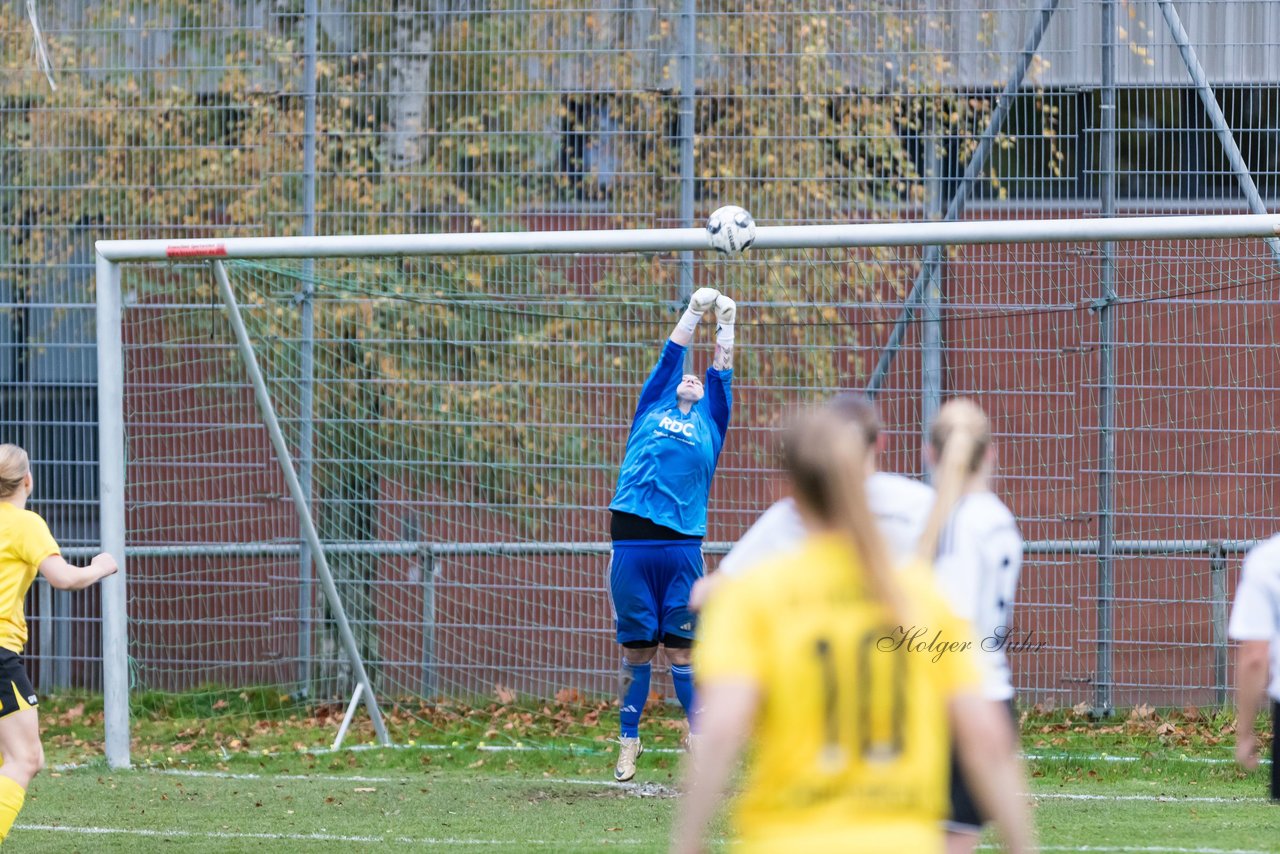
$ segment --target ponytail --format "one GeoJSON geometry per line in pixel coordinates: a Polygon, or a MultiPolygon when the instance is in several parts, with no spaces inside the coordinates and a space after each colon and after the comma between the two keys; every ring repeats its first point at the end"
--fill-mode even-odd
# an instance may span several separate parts
{"type": "Polygon", "coordinates": [[[917,556],[930,563],[935,557],[942,532],[971,479],[980,469],[990,444],[990,431],[987,417],[977,405],[966,399],[954,399],[940,409],[930,430],[930,442],[937,460],[934,481],[936,497],[917,545],[917,556]]]}
{"type": "Polygon", "coordinates": [[[866,495],[865,479],[871,447],[867,441],[867,433],[856,420],[853,424],[837,410],[829,408],[807,414],[791,427],[784,442],[784,462],[791,475],[797,499],[829,526],[847,537],[855,547],[868,581],[877,598],[901,624],[907,625],[905,599],[893,573],[888,553],[866,495]]]}
{"type": "Polygon", "coordinates": [[[15,444],[0,444],[0,500],[6,499],[14,495],[23,484],[24,479],[30,470],[29,459],[25,450],[15,444]]]}

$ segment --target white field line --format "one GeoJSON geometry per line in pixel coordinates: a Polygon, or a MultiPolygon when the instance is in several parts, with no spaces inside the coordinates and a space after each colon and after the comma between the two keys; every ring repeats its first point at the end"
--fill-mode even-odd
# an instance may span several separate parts
{"type": "MultiPolygon", "coordinates": [[[[421,745],[394,745],[386,747],[374,744],[355,745],[335,751],[331,748],[313,748],[306,751],[310,755],[327,755],[349,751],[358,752],[382,750],[459,750],[474,749],[487,752],[546,752],[599,753],[603,749],[599,746],[585,747],[513,744],[501,745],[483,743],[460,743],[453,745],[427,744],[421,745]]],[[[1141,762],[1148,757],[1106,754],[1084,754],[1031,752],[1022,754],[1023,758],[1029,760],[1066,760],[1116,762],[1141,762]]],[[[1235,759],[1228,757],[1199,757],[1180,754],[1151,757],[1151,761],[1220,764],[1232,763],[1235,759]]],[[[682,748],[646,748],[645,753],[684,753],[682,748]]],[[[1270,765],[1270,758],[1261,758],[1261,763],[1270,765]]]]}
{"type": "Polygon", "coordinates": [[[1268,803],[1269,799],[1260,797],[1245,797],[1184,796],[1172,795],[1119,795],[1053,792],[1039,793],[1032,792],[1032,797],[1039,799],[1048,799],[1119,802],[1129,801],[1161,803],[1268,803]]]}
{"type": "MultiPolygon", "coordinates": [[[[209,771],[174,769],[148,769],[144,773],[184,777],[247,780],[274,780],[308,782],[408,784],[419,785],[425,780],[421,777],[392,777],[357,775],[318,774],[310,775],[209,771]]],[[[1270,803],[1268,798],[1247,796],[1233,797],[1159,795],[1128,794],[1124,795],[1055,792],[1033,792],[1029,795],[1036,799],[1116,802],[1181,803],[1270,803]]],[[[534,785],[565,785],[620,789],[644,795],[675,793],[675,788],[655,783],[620,782],[604,779],[541,777],[502,777],[499,782],[534,785]]]]}
{"type": "MultiPolygon", "coordinates": [[[[340,783],[351,782],[408,785],[421,785],[425,779],[420,777],[386,777],[347,775],[280,775],[175,769],[151,769],[147,773],[171,776],[247,780],[315,782],[331,782],[340,783]]],[[[678,792],[675,788],[657,783],[618,782],[611,780],[603,780],[564,778],[528,778],[515,776],[507,778],[483,778],[487,781],[491,780],[531,785],[573,785],[615,789],[631,792],[641,797],[675,796],[678,792]]]]}
{"type": "MultiPolygon", "coordinates": [[[[516,744],[510,745],[479,743],[457,743],[449,745],[437,744],[401,744],[385,746],[373,744],[354,745],[337,749],[319,747],[307,749],[306,754],[319,756],[349,752],[360,752],[384,750],[463,750],[474,749],[484,752],[565,752],[572,754],[596,754],[602,752],[601,744],[617,743],[615,742],[596,743],[591,747],[516,744]]],[[[645,747],[645,753],[684,753],[683,748],[657,748],[645,747]]]]}
{"type": "Polygon", "coordinates": [[[136,829],[105,827],[83,827],[37,824],[16,824],[15,829],[21,831],[52,832],[86,835],[119,835],[155,838],[184,838],[238,840],[269,840],[308,842],[386,843],[397,845],[430,846],[518,846],[531,845],[550,846],[577,845],[634,845],[649,844],[644,841],[631,839],[555,840],[448,838],[328,834],[324,833],[260,833],[246,832],[136,829]]]}
{"type": "MultiPolygon", "coordinates": [[[[1039,753],[1040,752],[1022,753],[1023,758],[1029,760],[1064,760],[1114,762],[1139,762],[1143,761],[1166,762],[1181,762],[1215,764],[1226,764],[1234,762],[1234,758],[1224,757],[1210,757],[1188,756],[1184,754],[1164,756],[1157,755],[1149,757],[1103,754],[1039,753]]],[[[1271,760],[1265,757],[1260,759],[1261,764],[1271,765],[1271,760]]]]}
{"type": "MultiPolygon", "coordinates": [[[[422,784],[426,777],[393,777],[358,775],[320,774],[263,774],[247,772],[233,772],[178,769],[139,769],[144,773],[172,776],[242,780],[336,782],[361,782],[395,784],[422,784]]],[[[501,782],[598,786],[603,788],[638,789],[656,785],[630,782],[621,783],[605,779],[598,780],[566,778],[540,778],[511,776],[500,778],[483,778],[501,782]]]]}
{"type": "MultiPolygon", "coordinates": [[[[358,745],[342,748],[336,751],[329,748],[316,748],[305,750],[306,754],[319,756],[349,752],[363,752],[379,750],[423,750],[438,751],[475,749],[481,752],[561,752],[591,754],[603,752],[600,748],[580,749],[572,747],[559,747],[536,745],[460,744],[454,745],[426,744],[418,745],[394,745],[386,747],[375,745],[358,745]]],[[[1164,762],[1181,762],[1211,764],[1228,764],[1234,762],[1234,758],[1189,756],[1183,754],[1146,757],[1128,755],[1030,752],[1020,754],[1025,761],[1090,761],[1122,763],[1147,761],[1164,762]]],[[[644,752],[659,754],[681,754],[685,752],[682,748],[646,748],[644,752]]],[[[50,768],[56,771],[77,769],[91,763],[70,763],[50,768]]],[[[1271,765],[1271,759],[1263,756],[1259,762],[1264,765],[1271,765]]]]}
{"type": "MultiPolygon", "coordinates": [[[[263,774],[248,772],[205,771],[190,769],[138,769],[140,773],[145,773],[169,776],[242,780],[352,783],[374,783],[408,785],[421,785],[426,777],[396,777],[357,775],[319,774],[263,774]]],[[[663,794],[668,790],[675,792],[673,788],[656,783],[620,782],[604,779],[512,777],[498,778],[485,777],[485,781],[495,780],[499,782],[534,785],[578,785],[634,791],[643,795],[663,794]]],[[[58,766],[64,770],[76,770],[75,766],[58,766]]],[[[464,782],[473,782],[478,778],[469,778],[464,782]]]]}

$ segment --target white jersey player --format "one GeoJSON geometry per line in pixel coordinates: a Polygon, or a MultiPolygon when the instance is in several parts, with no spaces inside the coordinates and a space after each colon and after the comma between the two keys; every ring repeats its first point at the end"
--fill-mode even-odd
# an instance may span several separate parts
{"type": "MultiPolygon", "coordinates": [[[[867,478],[866,485],[869,506],[878,523],[892,558],[899,564],[906,562],[915,554],[916,545],[933,502],[933,490],[923,483],[901,475],[876,471],[867,478]]],[[[720,562],[717,572],[732,576],[740,573],[755,563],[789,550],[799,543],[805,533],[802,522],[793,500],[788,497],[777,502],[767,509],[720,562]]]]}
{"type": "MultiPolygon", "coordinates": [[[[933,466],[936,497],[918,547],[921,559],[933,563],[939,587],[957,614],[968,621],[978,642],[982,664],[984,697],[1013,716],[1013,689],[1006,648],[1020,639],[1009,617],[1021,569],[1023,542],[1012,513],[990,489],[993,460],[989,422],[980,408],[968,400],[956,399],[942,406],[930,429],[929,452],[933,466]]],[[[985,817],[979,811],[952,755],[951,812],[947,822],[947,849],[950,854],[968,854],[976,849],[985,817]]]]}
{"type": "Polygon", "coordinates": [[[1012,699],[1014,692],[1006,649],[1011,645],[1025,640],[1011,624],[1010,615],[1019,579],[1023,552],[1023,541],[1013,515],[1004,503],[990,491],[971,492],[960,498],[942,532],[934,561],[935,575],[939,587],[955,612],[970,623],[984,659],[984,695],[991,700],[1004,701],[1012,699]]]}
{"type": "Polygon", "coordinates": [[[1264,690],[1271,700],[1272,728],[1270,798],[1280,802],[1280,662],[1280,536],[1276,536],[1252,548],[1245,559],[1228,628],[1229,637],[1240,642],[1236,670],[1237,694],[1237,762],[1249,769],[1256,768],[1259,762],[1257,738],[1254,727],[1264,690]]]}
{"type": "MultiPolygon", "coordinates": [[[[868,502],[894,559],[901,563],[911,559],[933,502],[933,490],[925,484],[903,476],[872,470],[866,481],[868,502]]],[[[769,507],[743,535],[720,562],[716,572],[698,581],[690,595],[690,608],[698,609],[716,585],[724,579],[741,573],[757,563],[790,550],[800,544],[805,532],[793,500],[786,497],[769,507]]],[[[869,447],[877,447],[881,425],[873,404],[863,396],[849,392],[835,398],[827,405],[863,435],[869,447]]],[[[868,463],[874,465],[874,456],[868,463]]]]}

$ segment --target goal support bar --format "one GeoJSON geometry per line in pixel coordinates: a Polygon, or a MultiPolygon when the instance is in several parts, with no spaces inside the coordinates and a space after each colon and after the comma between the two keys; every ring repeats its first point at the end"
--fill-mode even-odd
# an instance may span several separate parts
{"type": "MultiPolygon", "coordinates": [[[[379,743],[388,747],[390,741],[376,698],[335,583],[292,458],[288,448],[224,265],[215,259],[211,265],[246,369],[254,389],[256,399],[298,517],[303,540],[309,547],[313,563],[332,612],[342,644],[363,695],[365,706],[372,720],[379,743]]],[[[348,726],[360,691],[356,690],[346,720],[348,726]]]]}

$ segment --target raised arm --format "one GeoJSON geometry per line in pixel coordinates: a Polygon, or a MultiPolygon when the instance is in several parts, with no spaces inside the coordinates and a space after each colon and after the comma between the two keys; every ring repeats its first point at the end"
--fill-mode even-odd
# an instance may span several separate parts
{"type": "Polygon", "coordinates": [[[118,568],[116,561],[109,554],[101,553],[94,557],[88,567],[79,567],[69,564],[59,555],[51,555],[39,563],[38,570],[48,581],[50,585],[58,589],[77,590],[90,586],[102,578],[115,573],[118,568]]]}
{"type": "Polygon", "coordinates": [[[710,415],[723,437],[728,431],[732,407],[732,393],[731,389],[736,307],[735,301],[721,294],[715,301],[717,320],[716,346],[712,364],[708,371],[705,384],[707,403],[710,415]]]}
{"type": "Polygon", "coordinates": [[[733,353],[735,333],[736,311],[736,302],[725,295],[718,295],[715,301],[717,324],[716,344],[712,367],[717,370],[731,370],[733,366],[733,353]]]}
{"type": "Polygon", "coordinates": [[[643,385],[633,419],[632,429],[641,415],[655,404],[673,396],[679,384],[682,374],[685,351],[704,313],[715,305],[719,292],[712,288],[702,288],[695,291],[683,316],[671,333],[655,366],[643,385]]]}
{"type": "Polygon", "coordinates": [[[670,340],[686,348],[691,342],[695,331],[704,314],[716,306],[717,300],[721,298],[719,293],[715,288],[704,287],[697,290],[691,295],[689,304],[680,320],[670,334],[670,340]]]}

